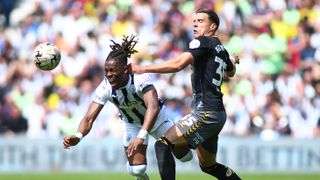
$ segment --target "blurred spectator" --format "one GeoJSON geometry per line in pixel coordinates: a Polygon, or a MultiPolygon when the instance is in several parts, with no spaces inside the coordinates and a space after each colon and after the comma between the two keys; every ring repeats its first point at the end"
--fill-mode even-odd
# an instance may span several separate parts
{"type": "Polygon", "coordinates": [[[25,135],[28,129],[28,125],[27,120],[25,117],[23,117],[21,112],[18,107],[14,104],[13,100],[10,96],[6,96],[4,104],[1,109],[1,115],[2,119],[1,126],[1,133],[3,133],[8,136],[23,135],[25,135]]]}
{"type": "Polygon", "coordinates": [[[0,3],[0,26],[3,27],[3,26],[6,27],[10,26],[10,21],[11,13],[16,4],[18,0],[1,0],[0,3]]]}

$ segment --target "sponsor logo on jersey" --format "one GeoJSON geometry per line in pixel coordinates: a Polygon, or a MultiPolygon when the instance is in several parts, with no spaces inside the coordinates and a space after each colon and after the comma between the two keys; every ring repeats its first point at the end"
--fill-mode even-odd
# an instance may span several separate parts
{"type": "Polygon", "coordinates": [[[151,77],[150,76],[146,76],[141,82],[139,85],[140,89],[142,89],[147,86],[151,84],[150,80],[151,82],[151,77]]]}
{"type": "Polygon", "coordinates": [[[219,45],[215,46],[215,49],[218,54],[219,52],[224,51],[224,47],[222,45],[218,44],[219,45]]]}
{"type": "Polygon", "coordinates": [[[194,49],[200,47],[200,43],[201,44],[199,40],[197,39],[192,40],[189,44],[189,47],[190,49],[194,49]]]}

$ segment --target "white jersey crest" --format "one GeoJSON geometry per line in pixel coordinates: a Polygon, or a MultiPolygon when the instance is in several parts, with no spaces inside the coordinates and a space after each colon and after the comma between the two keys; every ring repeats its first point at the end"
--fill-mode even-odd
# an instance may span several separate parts
{"type": "Polygon", "coordinates": [[[200,43],[201,44],[199,40],[197,39],[193,39],[189,44],[189,48],[192,49],[194,49],[200,47],[200,43]]]}

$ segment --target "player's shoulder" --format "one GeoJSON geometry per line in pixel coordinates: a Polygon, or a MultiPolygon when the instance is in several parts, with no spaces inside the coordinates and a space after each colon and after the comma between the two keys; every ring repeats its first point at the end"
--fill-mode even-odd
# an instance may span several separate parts
{"type": "Polygon", "coordinates": [[[151,78],[149,74],[148,73],[145,73],[141,74],[135,74],[133,75],[134,81],[139,82],[147,80],[151,80],[151,78]]]}
{"type": "Polygon", "coordinates": [[[103,104],[109,99],[110,99],[112,93],[112,89],[110,84],[107,80],[105,77],[105,80],[104,78],[96,88],[93,94],[93,101],[100,103],[98,104],[103,104]]]}
{"type": "Polygon", "coordinates": [[[219,36],[201,36],[199,37],[200,41],[202,41],[203,43],[214,44],[221,44],[221,42],[218,37],[219,36]]]}
{"type": "Polygon", "coordinates": [[[204,48],[208,48],[214,46],[212,45],[218,44],[220,43],[219,39],[215,37],[202,36],[198,36],[200,37],[194,38],[191,42],[190,40],[189,47],[191,49],[204,48]]]}
{"type": "Polygon", "coordinates": [[[148,85],[152,84],[151,80],[151,76],[147,73],[143,73],[145,74],[137,74],[133,75],[133,78],[135,86],[142,88],[146,86],[147,85],[148,85]]]}
{"type": "Polygon", "coordinates": [[[112,88],[110,84],[106,78],[104,78],[100,83],[98,87],[96,88],[99,89],[101,91],[107,92],[112,90],[112,88]]]}

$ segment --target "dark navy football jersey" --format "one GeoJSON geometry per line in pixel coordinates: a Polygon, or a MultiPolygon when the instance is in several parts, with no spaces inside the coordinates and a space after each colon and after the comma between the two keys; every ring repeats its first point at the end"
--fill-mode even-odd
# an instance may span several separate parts
{"type": "Polygon", "coordinates": [[[220,41],[217,37],[210,37],[202,36],[192,40],[189,44],[189,47],[187,51],[191,53],[193,57],[194,61],[191,66],[192,72],[191,78],[193,91],[193,95],[192,108],[195,110],[203,110],[207,111],[218,110],[224,110],[223,99],[222,100],[223,95],[221,91],[221,85],[223,80],[224,72],[233,70],[233,65],[230,59],[227,51],[222,45],[220,41]]]}

